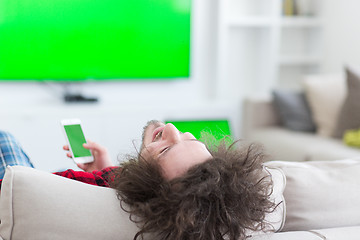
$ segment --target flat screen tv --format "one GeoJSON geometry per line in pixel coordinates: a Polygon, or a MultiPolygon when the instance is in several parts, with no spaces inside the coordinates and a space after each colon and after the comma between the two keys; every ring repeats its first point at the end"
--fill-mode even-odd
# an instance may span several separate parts
{"type": "Polygon", "coordinates": [[[62,82],[92,80],[100,81],[117,80],[170,80],[176,78],[189,78],[190,66],[190,26],[191,4],[190,0],[14,0],[0,0],[0,81],[33,80],[40,81],[49,80],[62,82]]]}

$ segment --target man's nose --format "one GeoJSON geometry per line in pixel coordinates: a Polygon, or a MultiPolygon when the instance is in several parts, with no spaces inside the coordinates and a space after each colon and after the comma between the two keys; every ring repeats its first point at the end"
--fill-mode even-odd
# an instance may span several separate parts
{"type": "Polygon", "coordinates": [[[178,130],[173,124],[169,123],[165,125],[162,135],[162,140],[167,141],[171,143],[176,143],[180,141],[181,140],[181,136],[179,131],[178,130]]]}

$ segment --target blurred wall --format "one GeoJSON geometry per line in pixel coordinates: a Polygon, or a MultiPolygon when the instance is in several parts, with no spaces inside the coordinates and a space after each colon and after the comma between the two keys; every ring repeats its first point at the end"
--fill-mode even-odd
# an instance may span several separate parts
{"type": "Polygon", "coordinates": [[[326,73],[335,73],[343,71],[344,64],[360,65],[360,30],[359,26],[360,20],[360,15],[358,11],[360,8],[360,1],[356,0],[326,0],[322,1],[324,6],[323,13],[325,25],[324,32],[324,58],[323,71],[326,73]]]}

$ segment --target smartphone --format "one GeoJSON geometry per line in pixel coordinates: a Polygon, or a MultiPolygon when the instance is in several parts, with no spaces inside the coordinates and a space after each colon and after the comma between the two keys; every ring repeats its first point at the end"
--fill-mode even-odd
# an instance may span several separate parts
{"type": "Polygon", "coordinates": [[[84,148],[83,145],[86,141],[81,125],[81,121],[78,119],[63,119],[65,120],[61,120],[61,123],[63,131],[73,159],[75,163],[86,163],[93,162],[94,160],[90,150],[84,148]]]}

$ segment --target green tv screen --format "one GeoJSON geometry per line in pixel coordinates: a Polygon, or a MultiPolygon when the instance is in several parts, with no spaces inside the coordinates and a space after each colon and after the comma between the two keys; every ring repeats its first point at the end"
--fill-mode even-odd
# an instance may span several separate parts
{"type": "Polygon", "coordinates": [[[174,78],[189,78],[190,66],[190,22],[191,0],[22,0],[0,0],[0,80],[44,80],[67,81],[100,80],[145,80],[149,79],[170,80],[174,78]]]}

